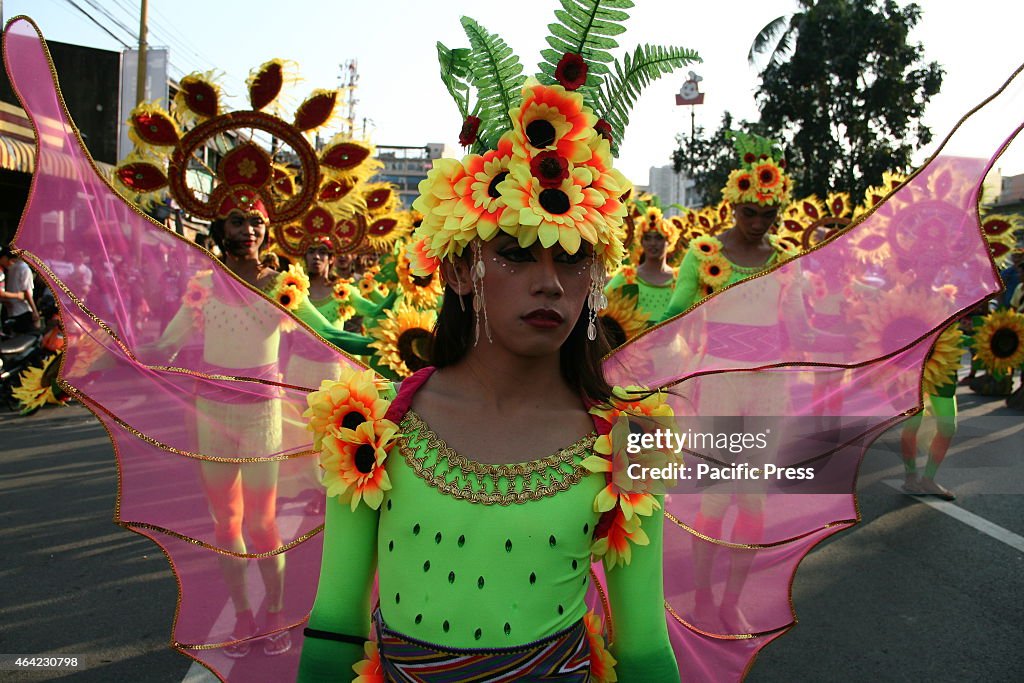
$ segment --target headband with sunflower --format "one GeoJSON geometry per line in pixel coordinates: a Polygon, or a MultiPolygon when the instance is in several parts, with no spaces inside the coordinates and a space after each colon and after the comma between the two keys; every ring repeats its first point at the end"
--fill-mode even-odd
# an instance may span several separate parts
{"type": "Polygon", "coordinates": [[[633,3],[628,0],[561,0],[542,60],[538,76],[526,79],[521,63],[504,41],[467,17],[461,19],[471,47],[456,50],[437,43],[442,79],[464,119],[460,142],[473,150],[463,160],[439,159],[419,186],[420,196],[412,206],[424,215],[409,250],[414,273],[425,275],[437,268],[441,260],[457,257],[474,239],[489,240],[500,230],[517,237],[523,247],[538,241],[546,248],[558,243],[568,253],[576,253],[584,240],[593,246],[597,260],[606,270],[618,264],[622,257],[621,232],[626,209],[622,200],[632,184],[611,164],[627,125],[629,113],[642,88],[652,80],[701,58],[693,51],[678,47],[640,46],[621,61],[609,54],[633,3]],[[476,89],[476,100],[471,108],[471,90],[476,89]]]}
{"type": "Polygon", "coordinates": [[[741,164],[739,168],[732,171],[722,192],[724,197],[730,204],[751,203],[767,206],[783,206],[789,202],[792,185],[791,179],[785,171],[786,164],[781,150],[776,143],[766,138],[753,134],[730,131],[726,134],[733,142],[741,164]]]}

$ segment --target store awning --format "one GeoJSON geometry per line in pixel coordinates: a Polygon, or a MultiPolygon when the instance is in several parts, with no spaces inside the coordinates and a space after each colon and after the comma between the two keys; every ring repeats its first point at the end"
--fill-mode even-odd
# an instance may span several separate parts
{"type": "MultiPolygon", "coordinates": [[[[0,168],[22,173],[31,174],[35,172],[35,144],[16,137],[0,134],[0,168]]],[[[46,155],[42,161],[45,170],[52,175],[69,179],[75,177],[75,170],[73,158],[69,155],[60,153],[46,155]]],[[[112,176],[113,166],[94,160],[94,164],[103,176],[109,180],[112,176]]]]}
{"type": "Polygon", "coordinates": [[[34,169],[34,163],[35,151],[34,144],[0,134],[0,168],[23,173],[32,173],[34,169]]]}

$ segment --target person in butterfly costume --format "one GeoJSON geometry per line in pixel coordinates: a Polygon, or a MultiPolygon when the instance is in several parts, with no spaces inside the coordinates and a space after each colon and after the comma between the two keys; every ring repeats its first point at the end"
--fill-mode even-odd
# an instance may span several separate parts
{"type": "MultiPolygon", "coordinates": [[[[957,249],[934,249],[922,244],[920,260],[910,266],[921,286],[905,285],[924,297],[931,288],[936,265],[968,264],[973,275],[953,300],[926,307],[914,322],[892,321],[885,334],[866,338],[852,337],[843,362],[814,366],[814,349],[801,346],[798,338],[779,351],[782,357],[795,359],[765,366],[756,359],[745,359],[740,349],[714,358],[729,359],[708,363],[704,354],[706,318],[743,320],[743,285],[724,290],[690,312],[646,332],[602,361],[607,385],[623,388],[608,398],[637,398],[625,387],[645,386],[640,396],[657,396],[679,416],[694,417],[688,407],[695,404],[693,392],[713,391],[716,375],[777,373],[783,376],[784,393],[797,395],[819,374],[847,380],[835,389],[847,394],[843,406],[858,406],[858,412],[851,411],[845,424],[848,446],[830,459],[845,476],[844,489],[808,496],[790,492],[771,492],[765,506],[765,524],[758,544],[742,538],[717,538],[700,528],[696,512],[699,508],[700,492],[671,490],[659,503],[664,508],[647,517],[633,509],[630,518],[645,517],[640,523],[655,548],[658,527],[663,527],[665,612],[659,612],[655,624],[644,623],[657,633],[665,622],[682,680],[740,679],[759,650],[794,624],[789,598],[789,584],[800,558],[820,540],[855,523],[857,517],[852,493],[856,466],[866,442],[906,412],[919,406],[919,386],[895,393],[891,388],[893,376],[920,375],[920,366],[936,332],[944,323],[998,288],[974,214],[978,186],[988,166],[984,160],[949,159],[937,157],[854,230],[871,231],[907,230],[920,206],[926,205],[933,220],[939,208],[946,244],[956,245],[957,249]],[[749,577],[759,588],[757,600],[738,604],[746,631],[738,634],[714,615],[694,616],[694,586],[685,561],[697,543],[711,543],[721,547],[718,562],[725,562],[732,553],[751,555],[749,577]]],[[[141,359],[137,350],[148,341],[137,338],[130,325],[131,315],[112,302],[104,310],[65,287],[45,265],[51,245],[41,238],[41,221],[46,210],[67,211],[73,203],[59,198],[62,179],[44,172],[36,177],[32,202],[14,242],[23,256],[59,293],[64,324],[91,340],[69,350],[61,369],[65,388],[97,414],[112,436],[122,474],[118,524],[153,538],[166,551],[181,585],[182,594],[174,630],[174,645],[227,679],[266,678],[285,680],[294,674],[298,647],[277,657],[262,657],[256,648],[247,658],[234,660],[225,656],[224,648],[242,641],[256,641],[270,635],[264,628],[241,639],[233,631],[235,621],[222,588],[209,578],[216,575],[217,558],[227,554],[247,562],[249,571],[257,573],[260,557],[283,553],[288,559],[284,607],[275,631],[290,630],[297,641],[313,601],[317,569],[321,562],[319,519],[304,516],[300,502],[277,506],[277,519],[281,535],[280,546],[263,553],[241,553],[218,545],[202,493],[196,491],[194,465],[197,460],[241,460],[240,454],[227,447],[216,453],[200,453],[187,419],[170,423],[165,417],[172,408],[178,414],[194,412],[196,389],[240,394],[273,391],[272,400],[304,410],[316,388],[290,382],[289,376],[269,380],[250,368],[235,367],[230,375],[211,371],[200,362],[189,368],[174,366],[172,357],[141,359]],[[135,395],[145,395],[145,402],[135,401],[135,395]]],[[[95,172],[60,102],[54,95],[49,63],[34,25],[22,18],[9,25],[4,39],[7,67],[26,109],[35,120],[45,117],[62,123],[62,136],[41,136],[38,168],[46,169],[53,155],[72,161],[83,183],[98,196],[111,196],[110,188],[95,172]]],[[[69,224],[67,240],[100,240],[106,248],[132,253],[125,235],[169,248],[181,262],[200,270],[199,263],[207,264],[218,287],[248,303],[248,307],[269,319],[278,316],[282,325],[295,325],[293,344],[324,348],[323,341],[279,305],[264,298],[198,250],[166,232],[157,231],[125,204],[110,201],[101,208],[107,213],[95,219],[82,212],[69,224]]],[[[505,210],[518,220],[517,250],[535,244],[528,236],[534,227],[543,253],[533,252],[538,264],[550,264],[549,246],[569,258],[582,250],[597,263],[604,251],[615,249],[613,240],[602,242],[601,235],[611,236],[615,230],[606,223],[607,232],[584,233],[600,224],[593,216],[571,228],[533,224],[525,209],[528,202],[538,201],[545,190],[563,188],[543,188],[531,168],[529,177],[520,169],[511,168],[499,184],[507,181],[521,202],[509,201],[505,210]]],[[[638,540],[623,504],[628,491],[617,479],[616,455],[609,453],[603,465],[593,461],[580,481],[593,482],[595,475],[603,480],[609,492],[617,506],[598,496],[575,511],[601,511],[605,524],[581,526],[578,533],[593,535],[591,550],[604,555],[609,585],[615,583],[614,572],[636,570],[649,561],[641,558],[642,545],[632,549],[628,536],[638,540]],[[630,567],[615,566],[627,550],[636,554],[630,567]]],[[[609,607],[600,598],[591,600],[597,619],[579,613],[584,601],[578,598],[570,604],[587,632],[572,631],[577,642],[586,639],[591,653],[601,652],[602,630],[611,642],[610,655],[621,654],[620,680],[630,680],[630,666],[639,663],[631,657],[639,651],[629,646],[637,636],[628,607],[616,609],[614,596],[609,607]],[[615,634],[615,620],[622,619],[623,632],[615,634]]],[[[415,524],[402,531],[420,547],[401,550],[416,555],[443,544],[451,561],[506,562],[519,546],[509,535],[501,545],[477,555],[470,545],[474,540],[466,533],[464,561],[456,556],[460,540],[457,527],[433,529],[421,523],[417,534],[415,524]]],[[[384,419],[375,412],[373,420],[346,426],[341,414],[333,437],[344,443],[342,427],[375,439],[371,453],[348,450],[357,471],[368,469],[379,482],[392,467],[408,467],[409,458],[399,458],[382,445],[400,444],[400,440],[384,444],[393,434],[373,432],[374,423],[384,419]],[[381,461],[378,450],[389,454],[381,461]]],[[[509,628],[491,611],[482,615],[498,625],[496,633],[487,632],[487,639],[517,638],[507,642],[514,646],[527,644],[518,639],[523,623],[543,637],[564,636],[555,626],[564,622],[555,608],[546,625],[532,616],[520,614],[521,621],[506,618],[509,628]]],[[[417,595],[391,595],[381,575],[381,606],[375,630],[391,640],[391,647],[416,626],[415,613],[401,631],[390,627],[389,614],[407,614],[401,604],[417,595]]],[[[314,641],[347,648],[346,659],[356,657],[351,640],[361,640],[369,633],[369,605],[360,620],[358,610],[346,609],[355,627],[341,632],[349,641],[315,636],[307,639],[302,657],[315,657],[314,641]]],[[[459,292],[476,289],[485,295],[494,276],[494,262],[483,262],[477,252],[493,245],[471,241],[467,263],[472,264],[469,282],[456,283],[459,292]]],[[[369,491],[368,503],[377,503],[381,521],[388,514],[383,485],[377,493],[351,486],[335,489],[350,503],[329,508],[329,515],[352,514],[352,500],[359,511],[374,508],[358,506],[369,491]]],[[[308,442],[284,440],[274,452],[254,456],[246,453],[245,459],[267,461],[317,457],[317,449],[308,442]]],[[[508,586],[504,602],[487,603],[505,614],[514,615],[513,603],[530,598],[530,590],[544,579],[541,572],[534,571],[536,583],[527,572],[518,586],[508,586]]],[[[822,259],[814,271],[827,273],[829,259],[850,259],[842,239],[836,239],[801,257],[822,259]]],[[[488,587],[487,576],[466,577],[455,572],[454,564],[446,573],[431,578],[431,590],[464,590],[459,581],[484,579],[482,591],[488,587]]],[[[602,146],[589,132],[605,130],[601,120],[579,108],[584,124],[580,128],[593,160],[593,143],[602,146]]],[[[810,441],[782,444],[778,450],[792,452],[799,462],[822,456],[810,441]]],[[[556,56],[558,64],[550,64],[564,78],[579,75],[579,64],[574,58],[556,56]]],[[[469,331],[471,337],[479,323],[481,340],[487,339],[486,300],[474,292],[473,301],[484,299],[469,331]]],[[[575,323],[587,331],[601,295],[586,294],[587,310],[575,323]]],[[[539,524],[551,524],[525,512],[543,501],[533,501],[514,507],[536,531],[539,524]]],[[[988,131],[1003,124],[997,117],[1007,113],[984,110],[997,120],[970,119],[988,131]]],[[[328,561],[346,541],[344,536],[330,539],[323,552],[328,561]]],[[[472,646],[480,625],[472,629],[462,623],[458,637],[472,646]]],[[[574,161],[572,180],[561,178],[560,183],[579,183],[584,160],[574,161]]],[[[265,600],[258,582],[249,582],[254,606],[265,600]]],[[[332,633],[332,625],[318,618],[309,622],[313,630],[332,633]]],[[[562,552],[557,534],[548,532],[548,551],[562,552]]],[[[588,657],[578,660],[593,673],[602,670],[602,664],[588,657]]],[[[602,584],[600,567],[596,567],[592,578],[582,577],[592,588],[602,584]]],[[[564,206],[561,196],[547,195],[548,211],[564,206]]],[[[610,135],[621,138],[623,118],[613,118],[610,135]]],[[[757,278],[787,278],[786,265],[757,278]]],[[[847,328],[861,330],[865,324],[851,315],[844,321],[847,328]]],[[[525,104],[530,94],[555,85],[526,84],[525,104]]],[[[426,627],[446,634],[444,621],[434,618],[426,627]]],[[[243,431],[236,425],[220,424],[215,427],[227,434],[243,431]]],[[[339,362],[357,372],[360,366],[341,353],[339,362]]],[[[383,535],[378,536],[378,558],[389,552],[383,535]]],[[[321,583],[344,582],[346,577],[323,574],[321,583]]],[[[664,656],[660,676],[672,676],[673,668],[664,656]]],[[[786,325],[787,310],[779,308],[777,325],[786,325]]],[[[566,145],[566,149],[585,156],[584,145],[566,145]]],[[[581,193],[596,201],[590,186],[582,182],[581,193]]],[[[800,404],[787,395],[782,400],[796,411],[800,404]]],[[[391,404],[391,418],[402,410],[401,402],[391,404]]],[[[473,237],[481,237],[483,223],[477,220],[473,237]]],[[[542,150],[562,157],[555,139],[551,149],[542,150]]],[[[607,198],[615,195],[612,182],[604,186],[607,198]]],[[[422,641],[414,645],[443,646],[444,642],[422,641]]],[[[394,505],[391,514],[413,514],[394,505]]],[[[408,569],[423,573],[425,561],[408,569]]],[[[452,497],[447,504],[473,505],[452,497]]],[[[553,114],[548,103],[539,119],[553,114]]],[[[554,178],[541,169],[539,174],[549,183],[554,178]]],[[[550,124],[556,131],[574,128],[550,124]]],[[[544,152],[530,152],[531,162],[544,152]]],[[[602,409],[615,410],[615,400],[602,409]]],[[[449,618],[447,634],[456,626],[449,618]]],[[[529,132],[531,120],[519,129],[529,132]]],[[[335,443],[339,457],[345,447],[335,443]]],[[[638,405],[626,410],[642,413],[638,405]]],[[[646,647],[661,641],[656,636],[646,647]]],[[[364,553],[363,562],[374,561],[364,553]]],[[[578,566],[587,562],[574,557],[578,566]]],[[[402,661],[399,653],[391,662],[402,661]]],[[[580,265],[563,262],[562,267],[580,265]]],[[[363,668],[374,666],[371,659],[363,668]]],[[[375,411],[385,406],[370,406],[375,411]]]]}

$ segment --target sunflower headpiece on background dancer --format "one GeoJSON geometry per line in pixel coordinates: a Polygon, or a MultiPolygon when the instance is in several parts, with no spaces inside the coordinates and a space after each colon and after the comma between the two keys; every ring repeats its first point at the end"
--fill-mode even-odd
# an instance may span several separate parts
{"type": "MultiPolygon", "coordinates": [[[[603,301],[601,290],[606,272],[617,266],[622,258],[623,197],[632,185],[612,164],[623,137],[630,111],[642,88],[654,79],[700,59],[694,51],[678,47],[640,46],[621,60],[610,55],[632,2],[600,3],[563,0],[550,29],[537,76],[526,78],[521,62],[503,40],[466,16],[461,19],[471,47],[452,49],[437,43],[442,79],[464,119],[459,141],[473,152],[461,160],[439,159],[419,186],[420,196],[412,206],[424,215],[409,251],[414,274],[425,275],[435,270],[443,259],[454,259],[476,240],[488,241],[501,231],[516,237],[523,248],[539,241],[544,248],[559,244],[569,255],[577,252],[584,240],[594,247],[590,332],[596,336],[594,318],[603,301]]],[[[473,270],[475,284],[482,275],[483,264],[477,257],[473,270]]]]}
{"type": "Polygon", "coordinates": [[[758,135],[732,131],[725,133],[733,142],[740,161],[740,167],[731,171],[722,195],[730,204],[751,203],[767,206],[785,206],[789,201],[793,183],[785,170],[786,164],[781,148],[773,141],[758,135]]]}
{"type": "MultiPolygon", "coordinates": [[[[337,96],[336,90],[314,90],[298,107],[290,123],[274,112],[282,111],[277,101],[284,86],[296,78],[288,74],[288,63],[273,59],[252,72],[247,82],[250,110],[225,111],[220,89],[209,74],[191,74],[182,80],[169,112],[149,102],[135,108],[129,116],[129,135],[136,145],[135,151],[119,164],[115,172],[117,188],[136,202],[160,192],[170,192],[185,212],[207,221],[226,218],[232,210],[263,217],[271,229],[303,220],[323,193],[327,170],[343,176],[344,170],[333,169],[319,157],[306,136],[329,123],[334,113],[337,96]],[[215,180],[209,193],[195,190],[189,182],[194,165],[205,166],[215,180]],[[202,151],[213,140],[221,148],[229,148],[214,169],[207,167],[202,151]],[[253,139],[256,130],[278,142],[271,153],[253,139]]],[[[345,193],[336,192],[329,203],[344,208],[345,193]]]]}

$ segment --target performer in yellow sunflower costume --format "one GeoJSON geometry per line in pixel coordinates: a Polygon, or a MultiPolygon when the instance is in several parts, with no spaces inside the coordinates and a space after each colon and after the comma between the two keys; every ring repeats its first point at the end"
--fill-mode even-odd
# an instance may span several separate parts
{"type": "Polygon", "coordinates": [[[678,315],[714,292],[772,267],[792,257],[798,251],[790,243],[780,240],[770,233],[781,211],[789,201],[793,183],[785,170],[785,161],[779,148],[775,143],[759,136],[730,132],[740,159],[740,166],[730,174],[722,195],[732,207],[733,226],[716,237],[706,236],[692,240],[680,266],[673,295],[664,315],[665,319],[678,315]]]}
{"type": "Polygon", "coordinates": [[[605,290],[610,300],[621,287],[627,288],[621,296],[636,296],[636,310],[649,321],[656,322],[661,320],[672,298],[675,273],[667,263],[667,256],[674,249],[679,238],[679,230],[672,221],[665,219],[661,209],[655,205],[650,205],[634,220],[635,232],[639,237],[641,248],[639,263],[627,265],[612,277],[605,290]]]}

